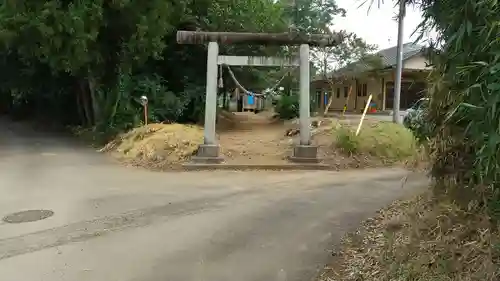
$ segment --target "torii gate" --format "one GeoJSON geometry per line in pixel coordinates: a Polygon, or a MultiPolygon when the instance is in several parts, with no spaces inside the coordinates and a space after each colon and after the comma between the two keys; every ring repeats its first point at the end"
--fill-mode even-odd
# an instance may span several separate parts
{"type": "Polygon", "coordinates": [[[216,127],[218,64],[257,66],[276,66],[299,65],[300,71],[300,107],[299,111],[300,143],[294,147],[293,155],[288,159],[293,162],[310,163],[315,163],[319,161],[317,157],[317,146],[311,145],[310,116],[310,72],[309,49],[310,45],[317,46],[333,46],[342,42],[343,38],[341,34],[328,35],[318,34],[307,35],[290,33],[252,33],[218,32],[177,31],[177,44],[203,44],[208,42],[205,113],[204,134],[204,143],[200,145],[196,156],[192,157],[192,161],[196,163],[219,163],[224,160],[220,155],[220,148],[216,141],[215,127],[216,127]],[[269,45],[300,45],[299,60],[267,57],[225,56],[219,56],[219,44],[246,44],[269,45]]]}

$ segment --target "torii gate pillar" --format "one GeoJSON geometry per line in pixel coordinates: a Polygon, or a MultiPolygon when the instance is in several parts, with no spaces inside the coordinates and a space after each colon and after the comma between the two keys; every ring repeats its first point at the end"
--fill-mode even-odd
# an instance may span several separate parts
{"type": "Polygon", "coordinates": [[[294,147],[293,153],[290,159],[292,162],[311,163],[315,163],[319,162],[317,155],[317,149],[319,148],[311,143],[310,101],[310,63],[309,58],[310,52],[308,43],[300,45],[299,58],[300,63],[299,68],[300,77],[299,84],[299,117],[300,139],[299,144],[294,147]]]}
{"type": "Polygon", "coordinates": [[[217,102],[217,79],[218,77],[217,62],[219,51],[219,47],[217,42],[209,42],[208,46],[207,59],[206,86],[205,112],[204,127],[204,143],[199,146],[197,155],[192,157],[192,161],[204,163],[219,163],[223,161],[223,159],[220,155],[220,148],[216,141],[216,136],[215,132],[216,128],[217,102]]]}

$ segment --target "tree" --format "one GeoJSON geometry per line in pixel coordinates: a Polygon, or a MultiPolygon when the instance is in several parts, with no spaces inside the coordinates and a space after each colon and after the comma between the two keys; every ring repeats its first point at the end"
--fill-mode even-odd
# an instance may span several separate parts
{"type": "Polygon", "coordinates": [[[344,16],[346,12],[345,9],[339,7],[335,0],[282,0],[278,2],[285,8],[286,21],[289,25],[289,27],[292,31],[311,34],[314,33],[325,33],[332,24],[336,16],[344,16]]]}
{"type": "MultiPolygon", "coordinates": [[[[291,8],[288,1],[259,0],[239,1],[210,0],[206,1],[154,0],[145,2],[137,0],[94,1],[54,0],[31,1],[9,0],[0,5],[0,88],[0,95],[11,104],[9,111],[19,111],[22,116],[38,113],[63,122],[118,132],[140,124],[142,116],[141,107],[137,100],[143,93],[150,97],[150,118],[156,121],[196,122],[203,113],[206,60],[205,46],[188,46],[176,44],[175,30],[239,31],[262,32],[284,32],[290,30],[289,23],[293,22],[297,32],[319,32],[331,24],[333,18],[344,13],[333,0],[297,0],[297,5],[291,8]]],[[[233,70],[241,81],[258,89],[264,89],[281,77],[286,70],[277,70],[244,68],[233,70]]],[[[285,55],[294,50],[273,46],[221,46],[221,53],[232,55],[285,55]]],[[[233,87],[230,80],[226,79],[228,86],[233,87]]]]}
{"type": "MultiPolygon", "coordinates": [[[[286,24],[288,32],[313,33],[326,34],[330,32],[329,28],[333,23],[333,21],[336,17],[345,15],[346,11],[338,6],[335,0],[281,0],[277,2],[283,7],[284,15],[284,19],[283,20],[286,24]]],[[[286,91],[285,91],[288,95],[292,90],[298,86],[299,80],[297,76],[289,73],[287,78],[283,80],[286,91]]],[[[298,57],[298,47],[284,47],[282,55],[292,57],[298,57]]],[[[280,72],[277,76],[282,76],[280,72]]]]}
{"type": "MultiPolygon", "coordinates": [[[[204,84],[203,65],[205,53],[202,46],[188,48],[175,44],[175,31],[179,28],[202,28],[206,30],[251,30],[272,31],[279,28],[279,9],[272,1],[258,0],[241,3],[222,1],[168,1],[156,0],[144,2],[135,0],[101,1],[69,1],[48,0],[31,2],[7,1],[0,6],[0,39],[3,44],[6,68],[13,67],[12,61],[18,62],[19,75],[10,75],[8,81],[3,82],[4,95],[20,95],[31,101],[39,99],[37,82],[29,85],[24,81],[34,81],[34,77],[41,77],[39,70],[43,68],[49,77],[44,77],[44,81],[52,80],[55,86],[47,92],[49,101],[56,98],[50,93],[62,91],[77,104],[83,124],[90,126],[102,124],[104,128],[117,122],[135,123],[140,115],[140,106],[135,101],[138,90],[150,92],[155,89],[163,89],[161,95],[168,94],[168,88],[172,88],[179,98],[195,99],[203,93],[197,89],[204,84]],[[25,90],[13,93],[13,83],[25,90]],[[184,65],[182,69],[172,69],[174,65],[184,65]],[[165,78],[160,79],[154,78],[156,72],[165,78]],[[144,84],[152,87],[146,91],[144,84]],[[117,120],[122,117],[130,121],[117,120]]],[[[240,51],[236,47],[228,53],[240,51]]],[[[185,100],[180,104],[189,102],[185,100]]]]}
{"type": "Polygon", "coordinates": [[[362,38],[360,38],[354,33],[346,34],[346,39],[339,45],[330,47],[316,48],[312,54],[312,59],[316,66],[320,71],[322,75],[326,78],[327,74],[339,69],[345,67],[349,64],[359,61],[368,57],[371,53],[377,49],[377,46],[366,43],[362,38]]]}
{"type": "Polygon", "coordinates": [[[150,56],[159,58],[165,45],[162,38],[174,28],[168,20],[175,10],[169,2],[158,0],[144,2],[132,1],[63,1],[52,0],[48,1],[7,1],[0,7],[0,36],[7,49],[22,60],[28,66],[32,63],[38,63],[48,67],[55,77],[68,73],[78,85],[77,96],[87,124],[96,124],[108,121],[113,118],[120,99],[119,91],[109,91],[119,84],[120,74],[130,72],[133,68],[142,66],[150,56]]]}
{"type": "MultiPolygon", "coordinates": [[[[364,40],[353,33],[345,34],[345,40],[339,45],[331,47],[317,48],[313,51],[313,61],[316,67],[320,72],[323,80],[327,82],[333,94],[335,86],[339,79],[344,79],[341,77],[335,77],[335,72],[341,69],[343,70],[342,76],[347,77],[352,77],[359,76],[363,71],[381,69],[381,59],[377,56],[371,53],[376,50],[377,46],[375,45],[367,44],[364,40]],[[363,69],[357,69],[360,65],[363,69]]],[[[323,114],[327,113],[333,101],[333,95],[332,93],[324,110],[323,114]]]]}

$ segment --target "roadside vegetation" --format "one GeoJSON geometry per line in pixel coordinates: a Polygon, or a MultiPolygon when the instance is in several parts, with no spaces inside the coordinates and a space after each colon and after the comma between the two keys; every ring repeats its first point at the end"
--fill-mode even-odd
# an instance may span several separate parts
{"type": "Polygon", "coordinates": [[[430,157],[428,171],[434,181],[427,193],[411,200],[398,202],[383,210],[374,218],[367,221],[359,231],[346,236],[342,249],[320,278],[322,280],[376,280],[420,281],[429,280],[472,281],[500,281],[500,187],[499,183],[500,167],[499,124],[500,82],[498,72],[500,68],[500,41],[498,41],[500,13],[500,7],[496,1],[461,1],[407,0],[406,5],[416,5],[423,11],[424,19],[420,26],[424,31],[433,28],[438,32],[438,40],[428,53],[435,69],[431,73],[429,92],[430,106],[419,122],[411,126],[419,140],[427,147],[430,157]]]}
{"type": "Polygon", "coordinates": [[[412,132],[403,126],[389,122],[376,122],[365,124],[357,136],[355,132],[356,126],[350,127],[344,126],[336,130],[335,135],[335,146],[348,155],[362,155],[376,158],[386,164],[391,164],[397,162],[403,162],[413,159],[418,154],[420,149],[416,140],[412,132]]]}

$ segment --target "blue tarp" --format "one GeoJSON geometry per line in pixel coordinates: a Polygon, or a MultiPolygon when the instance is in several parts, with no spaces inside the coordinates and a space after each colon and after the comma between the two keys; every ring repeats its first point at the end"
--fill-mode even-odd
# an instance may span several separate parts
{"type": "Polygon", "coordinates": [[[247,101],[248,105],[253,105],[254,103],[254,96],[252,95],[248,95],[247,101]]]}

